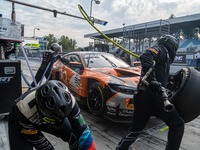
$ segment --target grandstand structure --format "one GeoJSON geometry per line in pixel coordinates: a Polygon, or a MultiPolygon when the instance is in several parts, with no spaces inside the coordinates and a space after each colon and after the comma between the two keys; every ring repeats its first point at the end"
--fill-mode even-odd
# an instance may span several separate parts
{"type": "MultiPolygon", "coordinates": [[[[116,38],[122,39],[123,43],[120,44],[128,50],[133,52],[139,54],[149,47],[155,44],[155,40],[153,40],[165,34],[173,34],[175,33],[177,37],[180,37],[180,33],[182,29],[183,30],[193,29],[197,27],[200,27],[200,13],[196,14],[179,17],[170,19],[153,21],[134,25],[126,26],[123,27],[110,30],[102,31],[102,32],[110,38],[114,40],[116,38]]],[[[179,48],[178,52],[194,53],[200,49],[200,39],[183,39],[185,40],[180,39],[179,44],[180,48],[179,48]]],[[[102,43],[107,44],[108,41],[99,33],[97,32],[93,33],[84,35],[84,38],[90,38],[94,39],[94,44],[98,43],[102,43]]],[[[110,49],[115,48],[115,46],[111,44],[110,49]]]]}

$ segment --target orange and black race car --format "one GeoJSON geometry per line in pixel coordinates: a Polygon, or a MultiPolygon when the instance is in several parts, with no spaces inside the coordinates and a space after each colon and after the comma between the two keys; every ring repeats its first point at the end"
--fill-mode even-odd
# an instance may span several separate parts
{"type": "Polygon", "coordinates": [[[139,81],[140,73],[140,69],[135,67],[131,67],[126,63],[112,54],[101,52],[83,51],[78,52],[71,52],[64,55],[54,64],[52,73],[53,79],[59,80],[66,84],[70,90],[75,96],[79,103],[87,105],[89,110],[93,115],[100,116],[104,116],[116,122],[123,122],[130,121],[131,119],[134,107],[133,104],[133,95],[139,81]]]}

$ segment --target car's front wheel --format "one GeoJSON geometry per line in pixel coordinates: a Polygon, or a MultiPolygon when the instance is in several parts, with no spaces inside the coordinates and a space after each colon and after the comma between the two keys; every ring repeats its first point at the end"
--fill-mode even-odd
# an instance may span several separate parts
{"type": "Polygon", "coordinates": [[[106,107],[105,96],[102,85],[98,82],[93,82],[95,83],[92,83],[89,87],[87,94],[87,105],[89,110],[93,115],[98,116],[102,116],[104,114],[106,107]]]}

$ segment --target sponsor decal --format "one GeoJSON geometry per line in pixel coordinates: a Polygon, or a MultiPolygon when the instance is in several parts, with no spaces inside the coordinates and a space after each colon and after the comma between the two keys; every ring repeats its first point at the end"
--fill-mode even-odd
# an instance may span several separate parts
{"type": "Polygon", "coordinates": [[[31,43],[27,43],[23,46],[28,47],[40,47],[40,44],[33,43],[29,44],[31,43]]]}
{"type": "Polygon", "coordinates": [[[116,103],[112,101],[109,101],[108,100],[107,105],[112,106],[114,106],[114,108],[116,103]]]}
{"type": "Polygon", "coordinates": [[[119,112],[119,116],[124,116],[129,117],[133,115],[133,110],[130,110],[124,109],[120,111],[119,112]]]}
{"type": "Polygon", "coordinates": [[[119,115],[120,116],[131,117],[133,115],[131,114],[123,114],[120,110],[119,115]]]}
{"type": "Polygon", "coordinates": [[[78,93],[78,90],[73,87],[74,86],[68,85],[68,88],[72,91],[76,93],[78,93]]]}
{"type": "Polygon", "coordinates": [[[64,82],[67,83],[67,72],[65,71],[61,68],[60,70],[59,68],[60,79],[63,79],[64,82]]]}
{"type": "Polygon", "coordinates": [[[10,80],[14,77],[12,76],[8,77],[0,77],[0,84],[3,83],[10,83],[10,80]]]}
{"type": "Polygon", "coordinates": [[[87,58],[99,58],[100,54],[88,54],[83,57],[87,58]]]}
{"type": "Polygon", "coordinates": [[[33,135],[38,133],[38,130],[30,131],[25,130],[21,130],[21,133],[29,135],[33,135]]]}
{"type": "Polygon", "coordinates": [[[131,110],[123,109],[122,112],[125,113],[129,114],[133,114],[133,110],[131,110]]]}
{"type": "Polygon", "coordinates": [[[78,89],[79,89],[80,81],[80,75],[76,73],[75,73],[70,80],[69,83],[78,89]]]}
{"type": "Polygon", "coordinates": [[[107,107],[108,111],[111,112],[116,112],[116,109],[112,107],[107,107]]]}
{"type": "Polygon", "coordinates": [[[108,112],[106,113],[110,115],[116,116],[116,113],[108,112]]]}
{"type": "Polygon", "coordinates": [[[125,108],[128,109],[134,110],[132,109],[134,109],[134,105],[132,104],[126,104],[125,108]]]}

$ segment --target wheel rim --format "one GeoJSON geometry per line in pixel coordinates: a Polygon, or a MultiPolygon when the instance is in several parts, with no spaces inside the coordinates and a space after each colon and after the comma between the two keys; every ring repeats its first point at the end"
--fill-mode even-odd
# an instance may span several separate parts
{"type": "Polygon", "coordinates": [[[97,112],[101,109],[102,103],[102,99],[101,94],[99,90],[95,88],[91,89],[90,88],[88,95],[88,100],[89,106],[92,112],[96,113],[97,112]]]}

